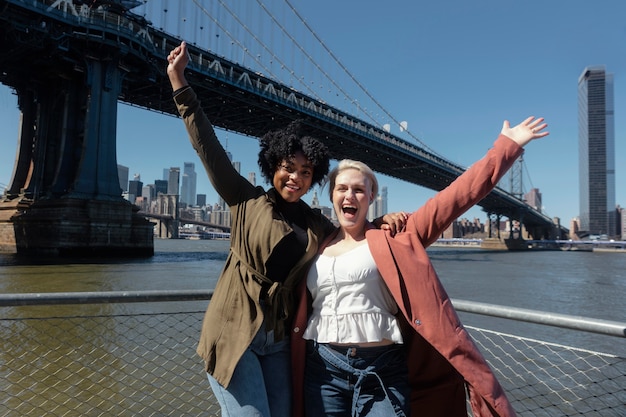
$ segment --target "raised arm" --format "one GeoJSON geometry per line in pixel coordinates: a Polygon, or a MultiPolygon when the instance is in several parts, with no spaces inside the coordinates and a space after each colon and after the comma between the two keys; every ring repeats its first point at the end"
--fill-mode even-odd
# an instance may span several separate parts
{"type": "Polygon", "coordinates": [[[447,187],[438,193],[410,216],[407,222],[406,229],[418,234],[421,242],[426,247],[433,243],[453,221],[485,197],[493,189],[523,151],[521,148],[533,140],[547,136],[549,132],[545,131],[547,125],[542,118],[536,118],[532,116],[512,128],[508,121],[504,121],[501,133],[494,145],[483,158],[475,163],[447,187]]]}
{"type": "Polygon", "coordinates": [[[235,170],[219,140],[211,123],[204,112],[195,93],[191,88],[184,89],[189,85],[185,77],[184,73],[189,61],[189,56],[186,44],[183,40],[180,45],[173,49],[168,56],[167,72],[174,94],[174,99],[178,110],[185,124],[191,144],[201,160],[211,182],[215,189],[228,205],[232,206],[248,198],[255,193],[255,187],[235,170]]]}

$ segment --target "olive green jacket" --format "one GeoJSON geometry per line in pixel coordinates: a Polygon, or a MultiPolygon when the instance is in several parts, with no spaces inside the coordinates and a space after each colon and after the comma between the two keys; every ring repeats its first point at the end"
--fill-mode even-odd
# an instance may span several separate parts
{"type": "Polygon", "coordinates": [[[280,339],[285,333],[285,317],[291,317],[294,309],[293,293],[317,252],[319,242],[335,229],[332,223],[317,210],[312,209],[304,202],[300,202],[307,219],[308,243],[305,254],[296,264],[282,283],[276,283],[266,275],[266,264],[277,245],[292,229],[275,208],[276,199],[280,197],[274,187],[267,191],[259,186],[255,187],[235,170],[215,134],[213,127],[202,110],[199,101],[191,87],[176,93],[174,98],[179,112],[185,123],[192,145],[198,154],[215,189],[229,206],[231,213],[231,240],[230,251],[205,315],[197,352],[205,361],[207,371],[222,385],[227,387],[238,362],[262,324],[265,316],[260,304],[261,292],[268,304],[266,320],[275,332],[275,338],[280,339]]]}

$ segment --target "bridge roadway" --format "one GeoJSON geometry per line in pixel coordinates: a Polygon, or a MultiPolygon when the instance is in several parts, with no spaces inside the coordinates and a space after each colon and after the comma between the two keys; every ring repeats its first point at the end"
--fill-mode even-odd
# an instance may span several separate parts
{"type": "MultiPolygon", "coordinates": [[[[284,126],[294,119],[302,119],[311,135],[317,137],[327,145],[335,159],[350,158],[362,160],[378,172],[433,190],[442,190],[466,169],[429,152],[378,127],[365,122],[328,104],[309,97],[287,86],[208,51],[190,45],[191,61],[187,77],[202,101],[204,110],[215,126],[254,137],[259,137],[269,130],[284,126]]],[[[165,71],[165,59],[170,50],[179,44],[180,40],[149,25],[139,16],[127,14],[123,17],[112,13],[82,8],[78,9],[78,15],[51,7],[52,1],[0,0],[0,47],[4,52],[0,57],[0,82],[13,87],[22,87],[30,74],[63,76],[64,72],[85,71],[85,57],[101,49],[117,50],[120,70],[123,76],[119,100],[128,104],[170,115],[176,115],[165,71]]],[[[553,220],[502,189],[497,188],[478,204],[489,214],[520,220],[534,238],[566,237],[568,229],[554,227],[553,220]]]]}
{"type": "Polygon", "coordinates": [[[164,214],[159,214],[143,212],[138,213],[148,218],[164,221],[171,221],[178,220],[182,224],[191,224],[203,226],[213,229],[217,229],[226,232],[230,232],[230,227],[226,226],[198,220],[181,218],[183,219],[175,219],[172,215],[164,214]]]}

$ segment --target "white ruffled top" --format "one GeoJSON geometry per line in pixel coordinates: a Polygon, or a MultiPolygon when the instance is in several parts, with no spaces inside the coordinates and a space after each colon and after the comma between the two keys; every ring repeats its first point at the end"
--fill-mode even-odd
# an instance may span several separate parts
{"type": "Polygon", "coordinates": [[[397,343],[404,342],[395,315],[398,309],[377,268],[368,246],[366,243],[335,257],[319,255],[309,272],[307,278],[307,286],[313,298],[313,310],[303,337],[321,343],[354,343],[377,342],[387,339],[397,343]]]}

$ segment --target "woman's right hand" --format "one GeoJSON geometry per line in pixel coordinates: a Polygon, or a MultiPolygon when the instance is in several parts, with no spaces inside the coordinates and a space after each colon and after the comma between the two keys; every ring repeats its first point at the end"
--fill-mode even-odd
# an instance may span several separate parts
{"type": "Polygon", "coordinates": [[[189,61],[189,56],[186,43],[183,40],[180,45],[173,49],[169,54],[167,58],[168,63],[167,72],[173,90],[175,91],[188,85],[188,83],[185,77],[184,73],[189,61]]]}

